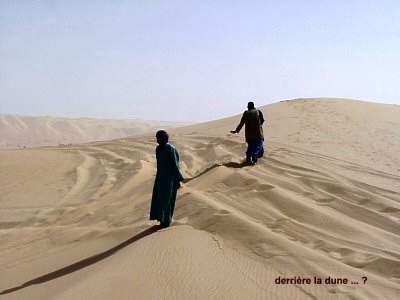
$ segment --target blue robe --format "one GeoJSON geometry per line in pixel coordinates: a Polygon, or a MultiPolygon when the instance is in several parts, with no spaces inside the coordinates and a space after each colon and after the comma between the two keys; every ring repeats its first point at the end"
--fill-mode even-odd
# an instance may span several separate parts
{"type": "Polygon", "coordinates": [[[177,192],[177,186],[179,182],[183,181],[183,177],[179,169],[179,155],[175,147],[167,143],[168,144],[157,146],[156,150],[157,166],[157,171],[153,191],[150,212],[150,220],[159,220],[162,226],[170,226],[173,216],[177,192]]]}

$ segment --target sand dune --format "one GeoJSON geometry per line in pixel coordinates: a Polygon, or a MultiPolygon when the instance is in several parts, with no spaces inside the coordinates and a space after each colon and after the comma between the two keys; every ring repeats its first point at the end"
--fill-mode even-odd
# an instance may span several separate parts
{"type": "Polygon", "coordinates": [[[397,299],[400,287],[400,106],[340,99],[298,99],[261,107],[266,119],[266,155],[255,167],[242,164],[245,148],[243,133],[235,136],[229,133],[239,122],[240,116],[173,129],[171,143],[177,147],[181,157],[181,168],[186,180],[178,195],[174,226],[159,231],[147,218],[155,172],[154,134],[102,142],[27,150],[2,150],[0,162],[1,199],[0,204],[0,294],[7,299],[233,299],[397,299]],[[348,284],[275,284],[278,277],[293,278],[349,279],[348,284]]]}
{"type": "Polygon", "coordinates": [[[80,118],[42,117],[0,114],[0,149],[11,149],[31,147],[52,146],[90,142],[107,140],[153,132],[160,127],[172,128],[184,125],[188,123],[180,122],[150,121],[136,120],[112,120],[102,119],[80,118]]]}

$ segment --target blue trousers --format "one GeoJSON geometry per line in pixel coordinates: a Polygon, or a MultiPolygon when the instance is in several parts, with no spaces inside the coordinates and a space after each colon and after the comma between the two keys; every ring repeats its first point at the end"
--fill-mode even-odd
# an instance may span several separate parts
{"type": "Polygon", "coordinates": [[[252,139],[254,140],[249,140],[247,141],[248,147],[246,153],[246,158],[249,162],[250,159],[254,161],[257,161],[257,159],[262,157],[264,153],[263,143],[263,139],[252,139]]]}

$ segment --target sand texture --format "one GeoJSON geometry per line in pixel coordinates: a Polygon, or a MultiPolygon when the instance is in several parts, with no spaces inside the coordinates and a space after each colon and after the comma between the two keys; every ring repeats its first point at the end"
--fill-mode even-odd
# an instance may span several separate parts
{"type": "Polygon", "coordinates": [[[171,144],[175,145],[181,157],[181,169],[186,179],[178,194],[173,226],[162,230],[148,216],[156,167],[154,134],[94,143],[20,150],[0,150],[0,298],[9,299],[398,299],[400,285],[400,106],[341,99],[297,99],[260,107],[267,121],[264,126],[266,154],[254,167],[243,163],[245,150],[244,133],[230,134],[240,120],[240,115],[210,122],[171,129],[171,144]],[[348,284],[275,284],[276,277],[295,278],[347,278],[348,284]]]}

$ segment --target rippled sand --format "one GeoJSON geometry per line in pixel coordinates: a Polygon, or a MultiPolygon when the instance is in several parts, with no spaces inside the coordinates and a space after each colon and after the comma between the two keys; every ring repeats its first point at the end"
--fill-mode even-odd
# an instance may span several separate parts
{"type": "Polygon", "coordinates": [[[0,158],[0,291],[6,299],[306,299],[396,299],[400,291],[400,123],[400,106],[339,99],[298,99],[261,107],[265,117],[266,156],[253,166],[243,164],[246,147],[243,134],[233,135],[229,133],[239,122],[240,116],[174,129],[171,133],[172,141],[181,155],[181,168],[186,180],[178,194],[173,227],[161,230],[147,219],[155,173],[154,134],[105,142],[24,150],[2,150],[0,158]],[[277,278],[348,278],[349,284],[275,284],[277,278]]]}

